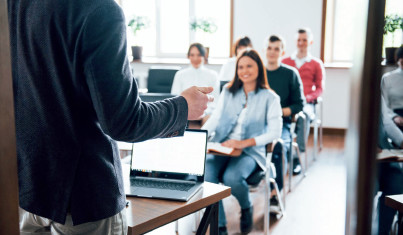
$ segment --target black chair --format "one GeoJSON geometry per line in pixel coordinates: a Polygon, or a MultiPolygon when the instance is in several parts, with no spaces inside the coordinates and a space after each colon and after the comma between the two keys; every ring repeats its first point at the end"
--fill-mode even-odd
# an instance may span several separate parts
{"type": "Polygon", "coordinates": [[[153,66],[149,68],[147,84],[148,92],[151,93],[170,93],[174,77],[177,71],[179,71],[181,68],[177,66],[153,66]]]}
{"type": "Polygon", "coordinates": [[[224,85],[228,83],[230,81],[220,81],[220,93],[222,90],[224,85]]]}

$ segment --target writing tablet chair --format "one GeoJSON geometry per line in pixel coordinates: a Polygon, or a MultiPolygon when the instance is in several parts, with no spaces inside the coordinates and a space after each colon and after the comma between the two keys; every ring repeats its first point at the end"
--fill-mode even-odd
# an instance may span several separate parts
{"type": "MultiPolygon", "coordinates": [[[[277,214],[277,219],[283,216],[285,212],[285,193],[281,193],[275,180],[275,176],[276,172],[274,164],[271,162],[273,150],[276,148],[280,148],[282,153],[283,165],[285,164],[285,155],[283,151],[282,152],[284,142],[280,138],[272,142],[266,146],[266,169],[262,169],[258,166],[256,169],[246,180],[249,186],[251,192],[256,191],[260,184],[263,184],[264,190],[264,234],[268,234],[269,228],[270,199],[271,193],[271,189],[270,184],[273,185],[274,190],[279,200],[280,213],[277,214]]],[[[283,183],[285,176],[283,173],[283,183]]]]}
{"type": "Polygon", "coordinates": [[[315,103],[315,117],[313,121],[314,133],[314,139],[313,156],[313,160],[316,160],[318,150],[321,151],[323,147],[323,124],[322,126],[323,120],[323,101],[322,97],[318,97],[316,101],[315,99],[314,105],[315,103]],[[318,143],[319,141],[319,145],[318,147],[318,143]]]}
{"type": "Polygon", "coordinates": [[[306,146],[307,142],[306,129],[305,124],[306,126],[306,117],[302,110],[301,112],[300,112],[295,115],[292,120],[293,124],[298,123],[303,123],[298,126],[303,130],[300,130],[298,134],[302,135],[305,139],[304,143],[305,147],[305,162],[304,166],[303,163],[301,155],[298,144],[296,140],[297,135],[295,131],[295,127],[292,131],[292,139],[290,151],[290,160],[288,166],[289,192],[291,192],[292,188],[293,163],[293,152],[294,150],[299,160],[303,177],[303,179],[306,175],[306,171],[308,164],[307,150],[306,146]]]}
{"type": "MultiPolygon", "coordinates": [[[[270,199],[271,193],[271,189],[270,184],[272,184],[276,194],[279,200],[280,213],[276,215],[278,219],[285,214],[285,193],[281,193],[275,180],[275,176],[276,172],[274,165],[271,161],[272,157],[272,153],[275,148],[283,149],[283,144],[284,144],[282,139],[276,139],[273,143],[269,143],[266,147],[266,169],[262,169],[258,166],[256,169],[246,180],[247,183],[251,192],[257,191],[257,189],[262,183],[264,188],[264,234],[268,234],[269,228],[270,199]]],[[[200,211],[195,213],[195,223],[194,232],[199,223],[201,216],[200,211]]],[[[176,233],[178,234],[178,221],[176,221],[175,228],[176,233]]],[[[282,151],[283,166],[285,163],[285,155],[283,151],[282,151]]],[[[283,174],[283,183],[284,181],[285,174],[283,174]]]]}
{"type": "Polygon", "coordinates": [[[170,93],[175,74],[182,68],[175,66],[151,66],[148,71],[147,88],[149,93],[170,93]]]}

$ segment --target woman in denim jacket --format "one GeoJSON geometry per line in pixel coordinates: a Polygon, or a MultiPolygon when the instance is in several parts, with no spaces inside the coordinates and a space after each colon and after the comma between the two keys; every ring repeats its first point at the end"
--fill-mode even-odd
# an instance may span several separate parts
{"type": "MultiPolygon", "coordinates": [[[[280,137],[282,129],[282,112],[279,98],[269,87],[266,76],[266,72],[261,59],[255,50],[245,50],[237,57],[236,72],[234,79],[225,86],[221,94],[216,108],[210,118],[201,129],[207,129],[212,141],[222,143],[223,146],[242,149],[242,154],[238,157],[228,157],[209,155],[206,161],[206,181],[217,183],[221,180],[226,185],[231,187],[232,193],[237,199],[241,207],[241,218],[240,225],[242,233],[248,233],[252,230],[253,222],[253,210],[248,187],[246,180],[251,173],[258,167],[265,168],[265,145],[280,137]]],[[[225,214],[222,202],[220,200],[219,207],[219,228],[220,234],[227,234],[225,214]]]]}

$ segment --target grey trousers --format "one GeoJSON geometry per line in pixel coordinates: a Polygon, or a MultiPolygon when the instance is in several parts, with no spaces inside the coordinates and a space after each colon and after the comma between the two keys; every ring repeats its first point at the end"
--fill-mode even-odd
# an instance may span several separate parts
{"type": "Polygon", "coordinates": [[[90,222],[74,226],[73,227],[72,219],[70,214],[67,215],[65,224],[61,224],[40,216],[35,215],[20,208],[19,210],[20,218],[20,234],[23,235],[63,235],[67,234],[76,235],[80,234],[93,235],[126,235],[127,233],[126,211],[124,209],[117,214],[108,218],[93,222],[90,222]]]}

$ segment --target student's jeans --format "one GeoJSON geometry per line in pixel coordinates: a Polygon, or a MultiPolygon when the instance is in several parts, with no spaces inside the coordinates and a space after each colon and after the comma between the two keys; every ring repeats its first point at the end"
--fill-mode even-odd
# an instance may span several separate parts
{"type": "Polygon", "coordinates": [[[378,201],[379,214],[378,215],[378,234],[380,235],[389,234],[394,217],[397,211],[385,205],[385,196],[389,195],[402,194],[403,192],[403,170],[399,163],[378,163],[378,169],[379,191],[383,191],[378,201]]]}
{"type": "Polygon", "coordinates": [[[287,168],[287,159],[289,159],[291,144],[291,138],[290,124],[288,123],[284,123],[283,121],[283,126],[281,139],[283,140],[284,144],[283,143],[283,148],[277,148],[277,146],[273,149],[272,158],[272,162],[274,165],[276,169],[276,175],[275,180],[277,183],[280,191],[282,189],[284,184],[283,179],[283,172],[285,172],[287,168]],[[285,161],[285,163],[283,167],[282,155],[284,151],[285,161]]]}
{"type": "MultiPolygon", "coordinates": [[[[250,199],[249,191],[249,187],[246,180],[251,174],[255,169],[257,165],[256,161],[250,156],[243,154],[238,157],[227,157],[223,156],[207,155],[206,161],[205,180],[209,182],[216,183],[222,182],[225,185],[231,187],[231,192],[233,196],[237,199],[240,205],[241,209],[246,209],[251,207],[252,203],[250,199]]],[[[222,201],[219,201],[219,227],[226,226],[226,220],[225,213],[222,201]]]]}
{"type": "Polygon", "coordinates": [[[92,235],[126,235],[128,230],[126,218],[126,210],[124,209],[116,215],[100,220],[92,222],[84,223],[79,225],[73,226],[72,218],[70,214],[67,214],[65,224],[61,224],[40,216],[31,213],[19,208],[20,224],[20,234],[23,235],[51,235],[77,235],[81,234],[92,235]]]}

